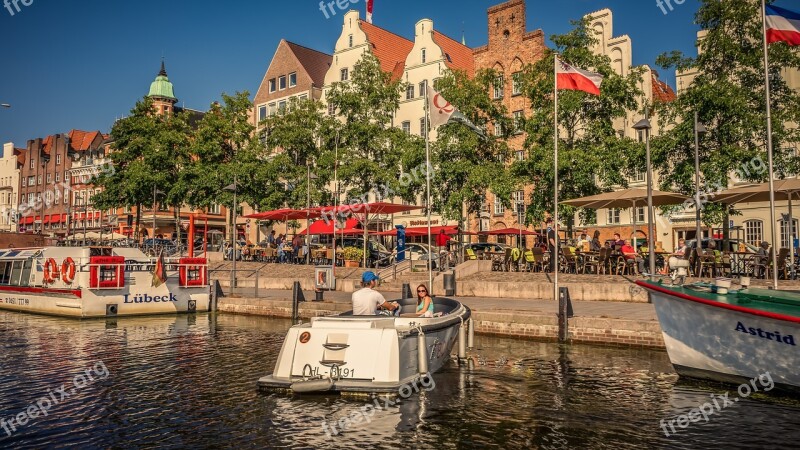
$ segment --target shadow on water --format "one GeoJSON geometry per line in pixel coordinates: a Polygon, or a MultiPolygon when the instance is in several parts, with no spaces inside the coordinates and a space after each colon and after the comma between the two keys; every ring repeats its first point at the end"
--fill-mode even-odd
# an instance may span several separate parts
{"type": "Polygon", "coordinates": [[[736,387],[679,381],[664,351],[571,346],[479,336],[468,364],[451,363],[433,377],[435,385],[404,398],[391,397],[293,396],[275,393],[259,394],[255,381],[272,370],[289,322],[258,317],[227,315],[170,316],[88,321],[78,321],[0,312],[0,419],[10,420],[63,384],[72,388],[74,377],[102,362],[109,376],[92,381],[11,434],[0,428],[0,448],[35,448],[71,446],[85,448],[183,447],[292,448],[362,447],[391,448],[701,448],[725,445],[732,447],[793,447],[800,420],[800,401],[794,398],[754,395],[666,437],[660,424],[707,404],[712,395],[735,394],[736,387]]]}

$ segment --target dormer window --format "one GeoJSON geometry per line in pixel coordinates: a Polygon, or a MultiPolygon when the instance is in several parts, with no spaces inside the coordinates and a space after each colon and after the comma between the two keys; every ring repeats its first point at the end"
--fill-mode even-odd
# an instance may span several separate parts
{"type": "Polygon", "coordinates": [[[421,61],[423,64],[426,63],[427,59],[427,53],[426,48],[422,48],[424,49],[421,49],[421,61]]]}

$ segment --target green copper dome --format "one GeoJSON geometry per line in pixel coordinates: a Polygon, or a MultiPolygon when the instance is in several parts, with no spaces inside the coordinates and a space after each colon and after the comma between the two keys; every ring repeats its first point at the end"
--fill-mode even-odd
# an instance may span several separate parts
{"type": "Polygon", "coordinates": [[[177,100],[174,94],[173,85],[169,80],[165,68],[164,62],[162,60],[161,70],[155,80],[151,84],[148,96],[152,98],[155,97],[177,100]]]}

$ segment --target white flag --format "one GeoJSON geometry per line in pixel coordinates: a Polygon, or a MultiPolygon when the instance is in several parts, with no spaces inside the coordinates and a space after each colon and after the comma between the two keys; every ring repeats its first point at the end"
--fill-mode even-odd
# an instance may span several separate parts
{"type": "Polygon", "coordinates": [[[459,122],[465,125],[471,129],[482,138],[486,137],[482,130],[475,125],[465,116],[460,112],[438,92],[428,85],[427,90],[428,104],[430,120],[430,125],[432,129],[450,122],[459,122]]]}
{"type": "Polygon", "coordinates": [[[427,94],[429,106],[431,128],[436,128],[449,122],[450,119],[455,111],[455,107],[441,96],[438,92],[428,85],[427,88],[427,94]]]}

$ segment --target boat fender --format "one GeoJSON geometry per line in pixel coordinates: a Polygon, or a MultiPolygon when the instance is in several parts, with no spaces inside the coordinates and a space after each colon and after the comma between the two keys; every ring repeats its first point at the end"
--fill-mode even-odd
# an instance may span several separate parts
{"type": "Polygon", "coordinates": [[[428,372],[428,359],[426,342],[425,335],[420,327],[418,330],[418,336],[417,334],[418,342],[418,373],[422,375],[428,372]]]}
{"type": "Polygon", "coordinates": [[[59,277],[59,273],[58,266],[54,258],[49,258],[46,262],[43,269],[43,281],[47,284],[51,284],[55,282],[59,277]]]}
{"type": "Polygon", "coordinates": [[[62,281],[66,284],[71,284],[75,278],[76,268],[74,260],[70,257],[67,257],[62,263],[61,269],[61,273],[62,281]]]}
{"type": "Polygon", "coordinates": [[[332,388],[334,383],[331,378],[323,378],[325,379],[320,379],[300,381],[293,383],[290,387],[293,392],[298,393],[305,393],[324,392],[328,391],[332,388]]]}

